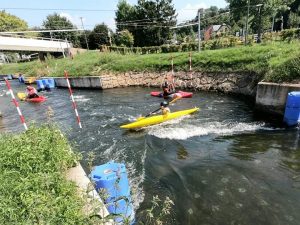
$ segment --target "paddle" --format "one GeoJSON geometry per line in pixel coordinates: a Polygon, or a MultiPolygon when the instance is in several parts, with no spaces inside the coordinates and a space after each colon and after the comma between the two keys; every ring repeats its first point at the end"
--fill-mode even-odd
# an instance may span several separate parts
{"type": "MultiPolygon", "coordinates": [[[[138,121],[147,117],[148,117],[154,113],[162,109],[161,108],[161,107],[153,111],[146,115],[147,116],[137,118],[136,121],[138,121]]],[[[169,102],[168,105],[173,103],[182,97],[176,97],[176,98],[169,102]]]]}

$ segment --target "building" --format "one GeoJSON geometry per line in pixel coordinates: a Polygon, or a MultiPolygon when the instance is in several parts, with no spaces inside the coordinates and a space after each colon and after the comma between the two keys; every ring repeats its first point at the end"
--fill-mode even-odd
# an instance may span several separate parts
{"type": "Polygon", "coordinates": [[[208,27],[205,31],[204,35],[204,39],[205,41],[221,35],[226,33],[229,32],[230,28],[231,27],[225,24],[221,24],[223,25],[212,25],[208,27]]]}

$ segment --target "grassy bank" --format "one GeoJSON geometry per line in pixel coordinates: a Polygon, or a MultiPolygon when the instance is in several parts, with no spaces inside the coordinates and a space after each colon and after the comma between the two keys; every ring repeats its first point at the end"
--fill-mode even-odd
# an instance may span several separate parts
{"type": "Polygon", "coordinates": [[[31,128],[25,133],[18,135],[0,135],[0,166],[1,170],[0,177],[0,224],[87,224],[81,211],[83,206],[82,200],[76,194],[76,188],[74,184],[65,180],[64,174],[67,168],[73,165],[76,159],[75,154],[70,152],[70,147],[66,139],[62,136],[60,132],[54,128],[46,126],[39,128],[31,128]]]}
{"type": "MultiPolygon", "coordinates": [[[[299,42],[288,43],[284,42],[270,43],[270,44],[215,50],[208,50],[200,53],[196,52],[193,53],[193,70],[205,72],[240,72],[261,74],[265,80],[279,82],[292,81],[299,78],[300,62],[299,64],[300,52],[300,46],[299,42]]],[[[174,58],[175,70],[180,71],[186,71],[188,68],[188,53],[157,54],[139,55],[132,54],[126,55],[122,55],[115,53],[109,53],[89,52],[75,56],[73,60],[69,59],[50,59],[43,63],[37,61],[28,63],[4,65],[0,66],[0,73],[5,74],[22,72],[28,75],[63,76],[63,70],[68,70],[71,76],[101,75],[110,72],[116,73],[134,71],[138,72],[145,71],[153,72],[170,71],[170,58],[172,54],[174,58]]]]}

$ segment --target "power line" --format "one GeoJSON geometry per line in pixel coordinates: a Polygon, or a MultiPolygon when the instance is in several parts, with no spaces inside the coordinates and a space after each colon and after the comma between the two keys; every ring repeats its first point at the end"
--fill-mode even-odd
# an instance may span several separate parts
{"type": "Polygon", "coordinates": [[[7,10],[20,10],[37,11],[84,11],[93,12],[91,11],[100,12],[98,11],[103,12],[108,12],[115,11],[117,10],[107,9],[83,9],[61,8],[2,8],[0,9],[7,10]]]}

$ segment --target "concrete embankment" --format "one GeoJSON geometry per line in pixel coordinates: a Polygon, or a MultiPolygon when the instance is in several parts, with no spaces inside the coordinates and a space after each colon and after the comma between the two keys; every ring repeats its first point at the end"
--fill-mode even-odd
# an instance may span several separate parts
{"type": "MultiPolygon", "coordinates": [[[[208,91],[218,91],[226,93],[250,96],[255,98],[256,91],[256,87],[260,77],[254,74],[218,73],[185,72],[176,72],[174,75],[176,86],[181,89],[188,89],[208,91]]],[[[165,77],[170,73],[154,73],[146,72],[142,73],[128,72],[129,73],[109,74],[100,76],[78,77],[71,77],[70,80],[71,86],[75,88],[107,89],[111,88],[135,86],[160,87],[164,81],[165,77]]],[[[56,86],[59,87],[67,87],[67,84],[64,78],[55,78],[56,86]]]]}
{"type": "MultiPolygon", "coordinates": [[[[95,215],[95,214],[101,217],[102,218],[106,218],[109,214],[109,213],[104,204],[102,200],[97,192],[93,187],[93,185],[90,180],[87,176],[80,163],[79,162],[76,166],[68,170],[66,176],[67,179],[76,183],[78,190],[78,194],[87,199],[86,204],[84,209],[84,213],[87,215],[95,215]]],[[[108,219],[102,224],[109,225],[113,224],[113,220],[108,219]]]]}
{"type": "Polygon", "coordinates": [[[296,91],[300,91],[300,84],[279,84],[275,83],[260,82],[258,85],[256,97],[256,109],[263,112],[280,116],[284,115],[285,108],[287,96],[289,92],[296,91]]]}

